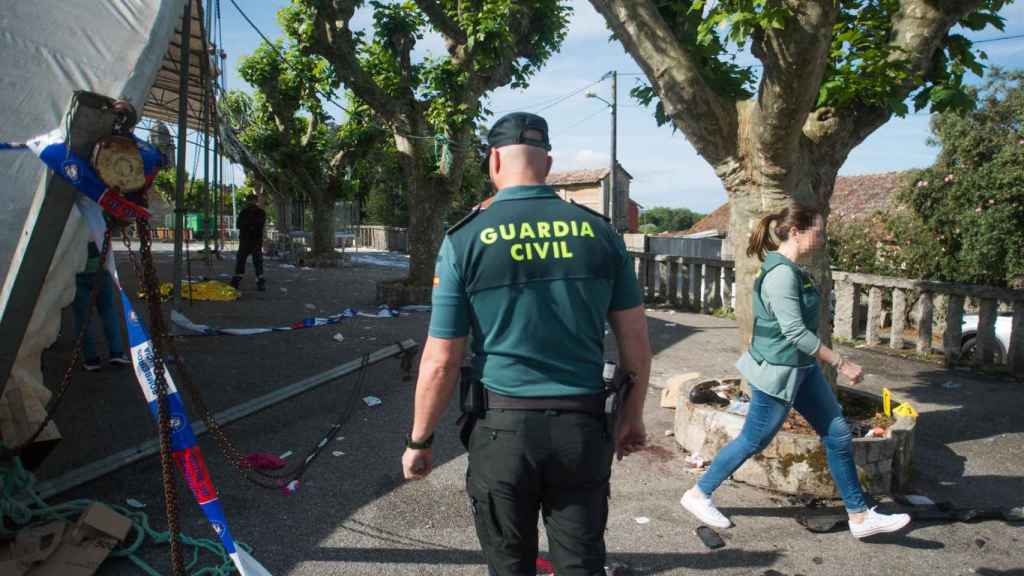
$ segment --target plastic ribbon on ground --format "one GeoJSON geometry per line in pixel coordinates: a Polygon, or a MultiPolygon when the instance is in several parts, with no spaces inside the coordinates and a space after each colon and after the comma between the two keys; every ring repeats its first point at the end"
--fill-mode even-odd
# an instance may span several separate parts
{"type": "MultiPolygon", "coordinates": [[[[55,173],[111,214],[122,220],[149,219],[150,215],[146,209],[126,199],[103,182],[90,164],[69,150],[64,140],[64,130],[56,129],[48,133],[34,138],[23,144],[7,143],[0,144],[0,149],[29,149],[55,173]]],[[[133,136],[142,158],[148,185],[163,164],[162,155],[155,147],[138,139],[133,136]]]]}
{"type": "Polygon", "coordinates": [[[427,306],[410,306],[397,309],[382,305],[376,312],[365,312],[352,308],[346,308],[340,313],[324,317],[308,317],[285,326],[250,328],[218,328],[196,323],[178,311],[172,309],[170,319],[177,326],[200,335],[212,336],[223,335],[244,336],[287,331],[338,324],[347,318],[361,317],[370,318],[393,318],[416,311],[430,310],[427,306]]]}
{"type": "MultiPolygon", "coordinates": [[[[215,533],[240,574],[244,576],[269,576],[269,572],[258,562],[235,544],[223,510],[181,398],[165,365],[164,376],[167,386],[167,401],[171,432],[171,447],[174,461],[215,533]]],[[[106,266],[120,295],[128,336],[134,370],[153,417],[159,423],[159,410],[154,359],[154,349],[149,335],[140,321],[119,281],[113,258],[107,258],[106,266]]],[[[102,245],[106,226],[98,204],[79,195],[76,202],[89,227],[91,238],[98,245],[102,245]]]]}

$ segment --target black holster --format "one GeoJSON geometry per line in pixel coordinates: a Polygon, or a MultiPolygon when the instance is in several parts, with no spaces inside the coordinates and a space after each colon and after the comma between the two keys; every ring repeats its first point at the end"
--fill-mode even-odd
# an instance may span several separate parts
{"type": "Polygon", "coordinates": [[[606,424],[613,441],[617,441],[618,431],[622,410],[634,384],[634,378],[633,374],[624,370],[620,367],[616,367],[614,376],[611,382],[606,382],[604,390],[606,399],[605,408],[606,424]]]}
{"type": "Polygon", "coordinates": [[[486,400],[483,382],[474,377],[472,368],[468,366],[463,366],[460,371],[460,407],[462,414],[457,422],[460,426],[460,441],[468,451],[470,436],[477,421],[486,412],[486,400]]]}

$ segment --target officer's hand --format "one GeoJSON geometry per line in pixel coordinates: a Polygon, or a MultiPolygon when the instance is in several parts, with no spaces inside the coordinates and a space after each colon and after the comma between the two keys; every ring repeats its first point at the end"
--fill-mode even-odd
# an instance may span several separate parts
{"type": "Polygon", "coordinates": [[[621,423],[616,441],[616,456],[618,460],[632,453],[643,449],[646,444],[646,431],[642,418],[626,418],[621,423]]]}
{"type": "Polygon", "coordinates": [[[402,461],[404,478],[407,480],[418,480],[423,479],[431,473],[432,469],[432,449],[417,449],[407,448],[403,455],[402,461]]]}

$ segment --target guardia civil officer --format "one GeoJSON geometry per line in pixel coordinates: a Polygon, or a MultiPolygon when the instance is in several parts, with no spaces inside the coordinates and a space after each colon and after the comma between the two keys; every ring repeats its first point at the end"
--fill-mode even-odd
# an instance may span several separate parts
{"type": "Polygon", "coordinates": [[[602,215],[560,199],[544,182],[552,164],[547,123],[537,115],[516,112],[499,119],[488,134],[490,178],[498,192],[487,209],[478,210],[447,232],[438,255],[430,329],[421,360],[415,398],[415,418],[402,462],[406,479],[422,479],[431,472],[431,444],[436,426],[453,393],[468,337],[472,331],[472,372],[485,388],[486,406],[468,437],[469,461],[466,486],[473,508],[477,533],[491,573],[500,576],[534,575],[538,543],[538,513],[543,516],[555,571],[561,576],[603,575],[606,555],[603,535],[607,519],[611,460],[641,448],[646,440],[642,414],[651,358],[646,322],[634,270],[621,239],[602,215]],[[605,417],[602,375],[604,322],[610,323],[618,343],[619,365],[635,375],[635,385],[623,409],[616,434],[605,417]]]}

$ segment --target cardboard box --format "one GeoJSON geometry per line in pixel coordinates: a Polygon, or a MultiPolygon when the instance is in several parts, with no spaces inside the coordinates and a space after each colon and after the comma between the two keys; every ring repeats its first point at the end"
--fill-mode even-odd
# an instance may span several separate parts
{"type": "Polygon", "coordinates": [[[63,520],[29,526],[19,531],[13,543],[6,547],[0,547],[0,576],[92,576],[114,548],[126,537],[132,526],[131,521],[103,504],[92,503],[73,525],[63,520]]]}

